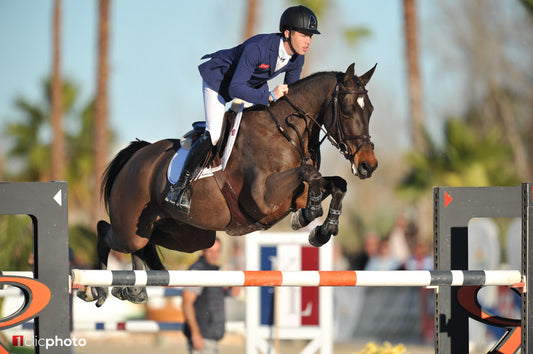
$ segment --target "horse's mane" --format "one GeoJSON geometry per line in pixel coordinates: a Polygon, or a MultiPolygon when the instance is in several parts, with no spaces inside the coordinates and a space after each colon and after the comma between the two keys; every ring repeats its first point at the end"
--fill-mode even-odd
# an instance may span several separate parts
{"type": "MultiPolygon", "coordinates": [[[[297,92],[303,87],[301,86],[305,87],[308,83],[313,81],[318,78],[323,78],[321,77],[328,76],[337,77],[343,73],[334,71],[326,71],[322,72],[316,72],[289,85],[289,91],[293,90],[297,92]]],[[[262,111],[266,109],[266,106],[260,105],[254,105],[244,110],[246,111],[262,111]]]]}
{"type": "Polygon", "coordinates": [[[339,77],[337,76],[341,73],[340,72],[332,71],[329,71],[325,72],[320,72],[314,73],[293,83],[289,85],[289,89],[298,90],[299,90],[301,85],[306,85],[310,82],[316,80],[314,79],[325,77],[323,76],[328,76],[339,77]]]}

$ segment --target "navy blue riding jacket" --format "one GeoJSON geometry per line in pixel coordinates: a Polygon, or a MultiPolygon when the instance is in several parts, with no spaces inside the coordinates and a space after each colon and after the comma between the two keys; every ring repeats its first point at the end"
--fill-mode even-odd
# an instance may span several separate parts
{"type": "Polygon", "coordinates": [[[299,80],[304,62],[304,55],[294,54],[287,64],[277,72],[274,72],[278,56],[281,34],[276,32],[271,34],[262,34],[254,36],[237,46],[232,48],[205,55],[202,59],[210,58],[210,60],[199,65],[200,74],[209,87],[218,92],[228,102],[237,97],[254,104],[269,105],[269,90],[267,81],[285,71],[284,83],[289,84],[299,80]]]}

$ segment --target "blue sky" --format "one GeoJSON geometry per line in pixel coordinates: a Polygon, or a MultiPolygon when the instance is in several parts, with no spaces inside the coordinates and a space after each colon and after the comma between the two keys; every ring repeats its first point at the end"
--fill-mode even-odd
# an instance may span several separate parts
{"type": "MultiPolygon", "coordinates": [[[[193,121],[203,120],[203,108],[200,77],[196,68],[204,54],[239,44],[243,40],[245,0],[150,1],[134,0],[113,0],[111,10],[109,109],[110,124],[118,134],[119,144],[138,138],[150,141],[179,136],[186,132],[193,121]]],[[[369,86],[370,96],[375,107],[371,131],[376,141],[405,147],[408,143],[407,100],[401,0],[337,0],[324,16],[318,18],[322,35],[314,37],[308,60],[310,73],[318,71],[344,70],[354,61],[360,75],[377,63],[378,68],[369,86]],[[372,31],[371,37],[355,47],[348,46],[342,37],[342,28],[347,26],[366,26],[372,31]],[[391,124],[397,125],[397,129],[390,131],[391,124]]],[[[41,84],[51,71],[52,11],[53,1],[0,0],[0,127],[19,116],[13,105],[14,99],[21,96],[35,103],[44,101],[41,84]]],[[[62,0],[62,74],[77,84],[80,92],[77,109],[81,109],[95,94],[97,51],[97,1],[62,0]]],[[[260,12],[257,33],[277,32],[280,14],[290,5],[288,1],[260,1],[260,12]]],[[[423,18],[428,12],[423,2],[419,2],[419,15],[423,18]]]]}

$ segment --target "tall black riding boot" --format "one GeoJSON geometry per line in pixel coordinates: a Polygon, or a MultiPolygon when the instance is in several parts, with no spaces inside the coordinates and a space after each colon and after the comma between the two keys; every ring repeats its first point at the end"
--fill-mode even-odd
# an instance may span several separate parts
{"type": "Polygon", "coordinates": [[[185,161],[184,166],[179,179],[171,188],[165,199],[166,202],[173,204],[183,211],[188,214],[190,210],[190,201],[186,193],[192,179],[195,174],[202,165],[203,164],[208,153],[213,148],[209,132],[205,131],[203,135],[192,146],[185,161]]]}

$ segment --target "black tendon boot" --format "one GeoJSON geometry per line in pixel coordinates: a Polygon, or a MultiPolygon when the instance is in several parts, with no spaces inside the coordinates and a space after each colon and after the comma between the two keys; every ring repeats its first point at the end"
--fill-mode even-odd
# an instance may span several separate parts
{"type": "Polygon", "coordinates": [[[205,160],[208,153],[213,148],[209,132],[205,131],[203,135],[192,146],[185,161],[184,166],[179,179],[171,188],[165,199],[165,201],[174,205],[187,214],[190,212],[190,201],[186,193],[192,179],[205,160]]]}

